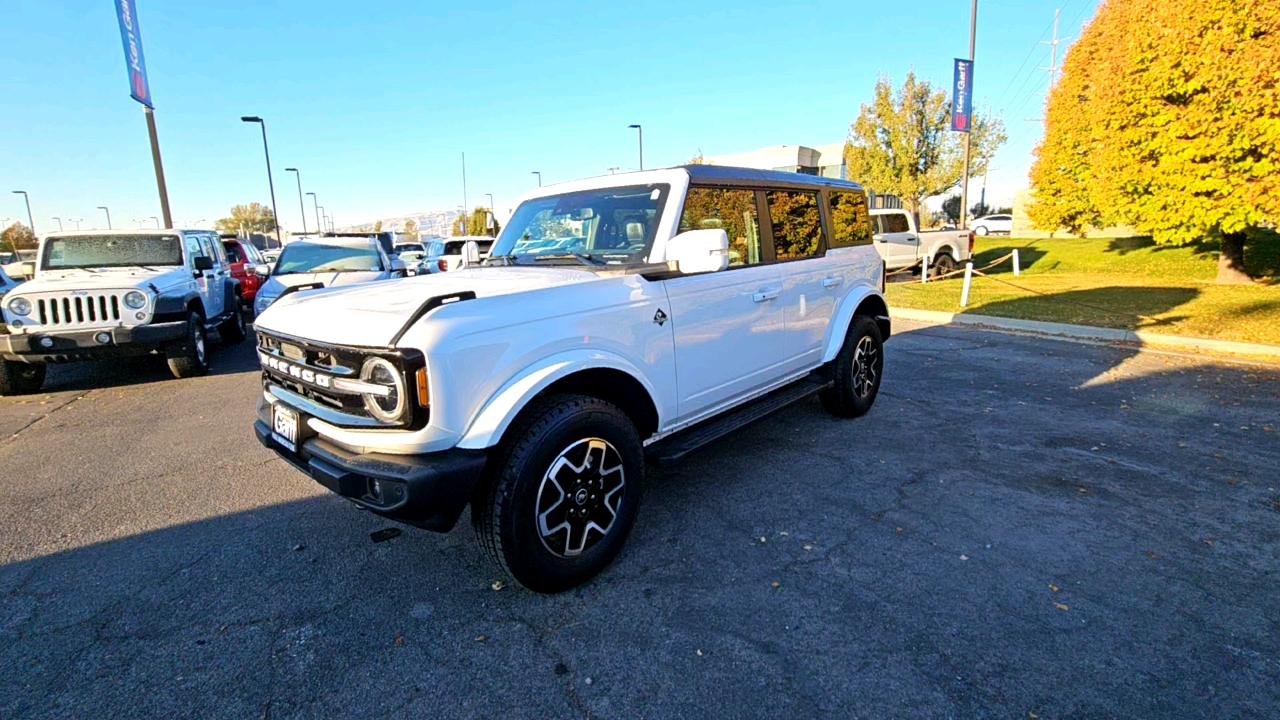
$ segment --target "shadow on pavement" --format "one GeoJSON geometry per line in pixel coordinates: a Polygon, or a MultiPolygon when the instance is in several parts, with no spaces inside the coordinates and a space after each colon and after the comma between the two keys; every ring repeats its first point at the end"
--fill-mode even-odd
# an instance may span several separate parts
{"type": "MultiPolygon", "coordinates": [[[[51,364],[42,392],[46,393],[119,387],[172,380],[173,376],[162,353],[122,358],[104,361],[51,364]]],[[[251,333],[242,344],[225,345],[212,332],[209,339],[210,352],[210,376],[256,371],[259,366],[254,350],[254,337],[251,333]]]]}

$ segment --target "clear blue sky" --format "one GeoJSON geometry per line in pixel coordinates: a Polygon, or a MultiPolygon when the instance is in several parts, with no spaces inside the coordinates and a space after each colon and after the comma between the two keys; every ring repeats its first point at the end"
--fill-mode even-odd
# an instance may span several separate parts
{"type": "MultiPolygon", "coordinates": [[[[259,134],[238,117],[252,113],[267,118],[281,224],[299,230],[298,192],[287,166],[301,168],[304,191],[314,191],[340,224],[461,205],[460,153],[466,151],[468,201],[475,206],[493,192],[498,208],[508,209],[536,180],[529,171],[540,170],[547,182],[601,174],[609,167],[637,165],[634,122],[644,125],[646,168],[683,163],[700,150],[709,156],[782,144],[822,144],[841,141],[880,74],[899,82],[909,69],[942,85],[950,83],[952,58],[966,55],[969,3],[965,0],[882,3],[819,2],[786,6],[757,2],[537,3],[337,2],[330,0],[136,0],[175,222],[217,219],[234,203],[269,200],[259,134]]],[[[109,206],[117,228],[160,214],[141,107],[130,99],[113,0],[4,0],[0,56],[0,216],[26,220],[18,188],[30,191],[38,231],[54,229],[53,216],[84,219],[83,227],[104,226],[100,205],[109,206]]],[[[979,10],[975,100],[1004,113],[1011,140],[990,178],[996,196],[1010,197],[1023,180],[1040,125],[1024,120],[1039,117],[1046,73],[1032,70],[1048,64],[1047,30],[1055,7],[1063,7],[1061,36],[1076,36],[1096,0],[982,0],[979,10]]]]}

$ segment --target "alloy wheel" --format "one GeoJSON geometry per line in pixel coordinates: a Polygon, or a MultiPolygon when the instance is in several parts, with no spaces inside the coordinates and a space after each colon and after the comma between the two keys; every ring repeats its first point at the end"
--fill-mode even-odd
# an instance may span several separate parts
{"type": "Polygon", "coordinates": [[[545,548],[557,556],[568,558],[577,556],[588,550],[606,536],[615,523],[623,497],[622,492],[626,484],[622,458],[612,444],[600,438],[589,438],[576,441],[561,451],[551,463],[539,486],[535,508],[538,534],[545,548]]]}
{"type": "Polygon", "coordinates": [[[853,360],[853,382],[855,394],[860,398],[868,397],[875,385],[877,376],[876,363],[878,356],[878,351],[872,337],[862,337],[856,347],[853,360]]]}

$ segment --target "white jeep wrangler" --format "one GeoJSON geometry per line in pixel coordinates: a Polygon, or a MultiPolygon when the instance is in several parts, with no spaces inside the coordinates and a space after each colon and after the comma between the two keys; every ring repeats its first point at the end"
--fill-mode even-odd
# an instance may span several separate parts
{"type": "Polygon", "coordinates": [[[43,387],[47,363],[100,359],[162,351],[172,373],[179,379],[208,372],[206,329],[215,328],[225,343],[240,343],[246,336],[239,281],[233,278],[219,235],[205,230],[123,230],[53,233],[41,240],[35,277],[3,297],[3,314],[8,334],[0,334],[0,395],[31,393],[43,387]]]}
{"type": "Polygon", "coordinates": [[[483,548],[511,577],[534,591],[555,592],[577,585],[601,570],[618,553],[636,518],[646,463],[666,464],[779,408],[817,394],[830,412],[848,418],[868,412],[877,396],[883,367],[882,342],[891,330],[883,290],[883,263],[872,243],[865,192],[854,183],[789,173],[698,165],[582,180],[538,189],[523,199],[486,259],[454,272],[354,287],[296,292],[261,314],[256,325],[264,388],[254,429],[260,441],[327,488],[380,515],[422,528],[447,532],[468,503],[483,548]]]}

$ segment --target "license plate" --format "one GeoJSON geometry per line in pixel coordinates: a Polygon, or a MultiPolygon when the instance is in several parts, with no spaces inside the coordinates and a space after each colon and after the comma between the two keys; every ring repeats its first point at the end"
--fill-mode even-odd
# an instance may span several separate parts
{"type": "Polygon", "coordinates": [[[299,413],[278,403],[273,406],[273,428],[272,437],[280,444],[293,452],[297,452],[297,446],[299,422],[299,413]]]}

